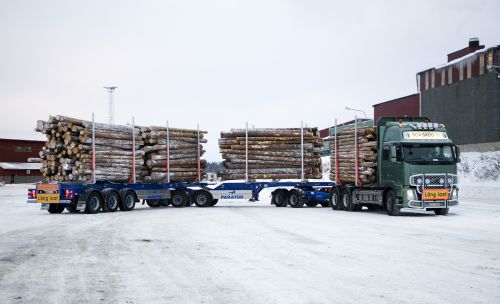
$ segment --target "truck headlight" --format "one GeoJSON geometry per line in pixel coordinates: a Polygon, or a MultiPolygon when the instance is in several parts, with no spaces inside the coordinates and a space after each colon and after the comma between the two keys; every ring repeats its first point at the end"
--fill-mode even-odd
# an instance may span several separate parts
{"type": "Polygon", "coordinates": [[[459,189],[455,188],[452,190],[451,199],[452,200],[458,200],[458,190],[459,189]]]}
{"type": "Polygon", "coordinates": [[[416,194],[414,189],[407,189],[406,192],[406,196],[408,200],[415,200],[417,199],[416,194]]]}

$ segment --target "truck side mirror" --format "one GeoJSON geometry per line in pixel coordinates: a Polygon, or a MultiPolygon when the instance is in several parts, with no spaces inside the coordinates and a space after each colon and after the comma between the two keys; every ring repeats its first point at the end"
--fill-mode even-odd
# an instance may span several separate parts
{"type": "Polygon", "coordinates": [[[393,145],[392,147],[391,145],[391,162],[398,162],[403,160],[402,154],[402,150],[401,146],[397,146],[393,145]]]}
{"type": "Polygon", "coordinates": [[[459,163],[461,162],[460,155],[460,148],[457,146],[453,146],[453,147],[455,151],[456,162],[459,163]]]}
{"type": "Polygon", "coordinates": [[[403,156],[402,147],[400,146],[396,146],[396,160],[399,161],[403,161],[403,156]]]}

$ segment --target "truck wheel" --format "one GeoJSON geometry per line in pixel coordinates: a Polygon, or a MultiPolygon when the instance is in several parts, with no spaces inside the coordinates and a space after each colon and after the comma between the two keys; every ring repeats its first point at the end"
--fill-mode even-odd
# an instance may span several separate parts
{"type": "Polygon", "coordinates": [[[160,200],[153,200],[147,199],[149,200],[146,200],[147,205],[152,208],[155,208],[160,207],[161,203],[160,205],[160,200]]]}
{"type": "Polygon", "coordinates": [[[103,204],[103,200],[99,192],[97,191],[92,191],[87,197],[86,201],[85,212],[85,213],[89,214],[93,214],[98,213],[101,209],[103,204]]]}
{"type": "Polygon", "coordinates": [[[104,204],[106,211],[110,212],[114,212],[118,209],[120,202],[120,197],[118,193],[114,191],[109,191],[106,195],[104,204]]]}
{"type": "Polygon", "coordinates": [[[178,208],[185,207],[187,204],[189,200],[188,196],[186,192],[181,190],[175,190],[171,192],[171,203],[173,207],[178,208]]]}
{"type": "Polygon", "coordinates": [[[326,201],[320,203],[322,207],[326,207],[324,208],[329,207],[330,207],[330,202],[326,201]]]}
{"type": "Polygon", "coordinates": [[[386,194],[385,198],[386,206],[386,210],[388,215],[393,216],[399,216],[400,214],[400,209],[402,209],[398,206],[396,206],[396,198],[393,190],[389,190],[386,194]]]}
{"type": "Polygon", "coordinates": [[[213,200],[211,193],[205,190],[197,190],[192,197],[192,200],[197,207],[209,207],[211,203],[213,200]]]}
{"type": "Polygon", "coordinates": [[[49,204],[48,212],[52,214],[58,213],[62,213],[64,210],[66,206],[64,205],[54,203],[50,203],[52,204],[49,204]]]}
{"type": "Polygon", "coordinates": [[[352,193],[350,189],[346,187],[342,193],[341,201],[342,203],[342,209],[346,211],[356,211],[357,206],[356,205],[352,203],[352,193]]]}
{"type": "Polygon", "coordinates": [[[436,208],[438,209],[434,209],[435,214],[438,215],[447,215],[449,211],[449,208],[436,208]]]}
{"type": "Polygon", "coordinates": [[[81,211],[77,210],[77,209],[75,204],[72,203],[66,206],[66,210],[70,213],[78,213],[81,211]]]}
{"type": "Polygon", "coordinates": [[[160,201],[160,205],[165,207],[169,205],[170,205],[171,201],[168,199],[161,199],[160,201]]]}
{"type": "Polygon", "coordinates": [[[342,207],[340,203],[340,199],[339,190],[337,187],[333,187],[331,190],[330,195],[330,203],[333,210],[342,210],[342,207]]]}
{"type": "Polygon", "coordinates": [[[317,202],[313,201],[309,201],[305,202],[306,206],[309,207],[315,207],[317,206],[317,202]]]}
{"type": "Polygon", "coordinates": [[[286,207],[287,205],[287,190],[280,189],[272,192],[272,195],[271,204],[273,204],[277,207],[286,207]]]}
{"type": "Polygon", "coordinates": [[[135,207],[136,199],[135,192],[128,190],[123,197],[123,199],[119,205],[120,210],[123,211],[132,211],[135,207]]]}
{"type": "Polygon", "coordinates": [[[218,199],[214,199],[211,201],[209,206],[211,207],[215,206],[218,202],[218,199]]]}
{"type": "Polygon", "coordinates": [[[303,199],[302,201],[300,193],[298,190],[292,189],[294,190],[290,190],[287,196],[287,204],[288,204],[293,208],[302,208],[304,204],[303,199]]]}

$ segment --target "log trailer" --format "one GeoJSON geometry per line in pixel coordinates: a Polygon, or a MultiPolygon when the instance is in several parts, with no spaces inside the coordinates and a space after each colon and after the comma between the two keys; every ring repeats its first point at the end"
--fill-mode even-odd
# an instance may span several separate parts
{"type": "Polygon", "coordinates": [[[320,204],[324,207],[330,206],[330,189],[334,184],[329,182],[295,181],[228,181],[216,184],[175,182],[155,183],[123,183],[101,182],[92,183],[72,182],[62,182],[46,184],[41,183],[28,190],[28,203],[41,203],[41,210],[46,210],[50,213],[61,213],[66,209],[72,213],[83,211],[90,214],[97,213],[101,211],[107,212],[124,211],[131,211],[140,200],[151,207],[158,207],[171,205],[178,208],[193,205],[200,207],[213,207],[220,199],[257,201],[262,190],[266,188],[279,188],[272,193],[272,203],[278,207],[285,207],[289,205],[295,208],[300,208],[305,204],[312,207],[320,204]]]}
{"type": "MultiPolygon", "coordinates": [[[[458,181],[456,164],[459,160],[459,148],[454,145],[448,136],[444,125],[432,122],[426,117],[381,117],[377,123],[377,170],[376,182],[368,184],[363,184],[359,181],[357,160],[354,165],[356,177],[354,183],[343,183],[338,177],[338,170],[335,171],[335,186],[331,188],[331,205],[333,210],[359,211],[364,205],[370,209],[385,208],[388,214],[392,216],[397,216],[402,208],[416,209],[433,211],[438,215],[444,215],[448,213],[449,207],[458,205],[458,181]]],[[[355,133],[355,146],[353,150],[356,160],[358,155],[357,133],[355,133]]],[[[337,130],[335,130],[334,147],[337,152],[337,130]]],[[[338,153],[335,153],[335,167],[338,169],[338,153]]],[[[355,119],[355,130],[357,130],[357,119],[355,119]]]]}
{"type": "MultiPolygon", "coordinates": [[[[295,181],[260,181],[248,179],[248,147],[246,147],[246,179],[239,181],[227,181],[215,184],[201,182],[200,155],[200,148],[197,153],[198,165],[198,182],[190,182],[170,181],[170,175],[169,130],[167,121],[166,148],[166,180],[159,182],[137,182],[135,176],[135,168],[134,164],[136,148],[132,143],[132,158],[131,177],[129,182],[122,182],[100,181],[96,179],[95,148],[95,140],[92,141],[92,180],[86,181],[39,183],[28,190],[28,203],[41,203],[41,210],[46,210],[50,213],[61,213],[66,209],[70,212],[78,212],[83,211],[90,214],[103,212],[128,211],[133,210],[137,202],[147,203],[151,208],[171,205],[175,207],[185,207],[193,204],[199,207],[210,207],[215,205],[220,199],[257,201],[262,190],[266,188],[277,188],[272,194],[272,199],[271,203],[278,207],[284,207],[288,205],[294,208],[300,208],[305,204],[312,207],[321,204],[324,208],[330,205],[330,192],[333,182],[309,181],[304,179],[304,168],[303,127],[301,127],[302,157],[301,173],[302,179],[295,181]]],[[[95,139],[94,132],[94,120],[92,117],[92,138],[95,139]]],[[[135,143],[134,131],[132,133],[132,142],[135,143]]],[[[248,123],[245,134],[248,140],[248,123]]],[[[199,134],[198,130],[198,147],[199,147],[199,134]]],[[[131,129],[134,130],[134,122],[131,129]]]]}

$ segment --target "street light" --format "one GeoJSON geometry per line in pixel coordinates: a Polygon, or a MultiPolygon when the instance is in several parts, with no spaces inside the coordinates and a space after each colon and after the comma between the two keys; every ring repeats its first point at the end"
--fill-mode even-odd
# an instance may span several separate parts
{"type": "Polygon", "coordinates": [[[113,91],[118,87],[114,86],[106,86],[108,87],[104,87],[108,93],[109,97],[108,105],[109,109],[108,118],[108,123],[112,125],[113,123],[114,125],[114,108],[113,95],[113,91]]]}
{"type": "Polygon", "coordinates": [[[355,109],[349,107],[345,107],[346,110],[356,111],[358,112],[362,112],[364,114],[365,118],[366,119],[367,119],[367,115],[366,114],[363,110],[355,109]]]}

